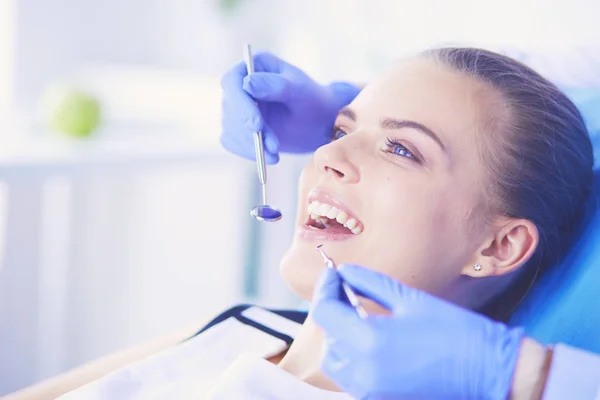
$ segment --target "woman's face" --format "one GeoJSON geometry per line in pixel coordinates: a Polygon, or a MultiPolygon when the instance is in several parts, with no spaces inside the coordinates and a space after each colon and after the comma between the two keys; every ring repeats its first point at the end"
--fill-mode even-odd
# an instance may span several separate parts
{"type": "Polygon", "coordinates": [[[415,60],[399,64],[377,80],[370,83],[350,105],[338,114],[331,144],[319,148],[304,169],[299,184],[299,205],[295,237],[281,264],[282,274],[292,289],[305,299],[310,299],[316,279],[323,266],[322,258],[315,249],[319,244],[335,262],[357,264],[386,274],[404,283],[450,299],[461,284],[463,272],[475,262],[482,236],[488,228],[478,210],[485,192],[486,174],[478,151],[477,128],[481,120],[483,104],[490,94],[482,85],[445,67],[427,60],[415,60]]]}

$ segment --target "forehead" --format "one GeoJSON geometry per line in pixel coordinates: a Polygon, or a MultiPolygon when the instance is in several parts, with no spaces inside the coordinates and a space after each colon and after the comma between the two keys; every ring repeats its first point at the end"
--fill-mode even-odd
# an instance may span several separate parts
{"type": "Polygon", "coordinates": [[[384,118],[410,119],[420,123],[437,133],[451,152],[459,152],[470,149],[478,127],[485,118],[485,99],[491,92],[483,83],[439,63],[424,59],[414,59],[397,63],[385,73],[367,85],[351,105],[356,112],[358,121],[370,124],[384,118]]]}

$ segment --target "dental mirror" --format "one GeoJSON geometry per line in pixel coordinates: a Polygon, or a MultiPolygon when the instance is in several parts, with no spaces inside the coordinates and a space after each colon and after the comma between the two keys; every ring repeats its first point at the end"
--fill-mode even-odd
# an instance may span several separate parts
{"type": "Polygon", "coordinates": [[[282,217],[282,213],[277,209],[267,205],[255,206],[251,211],[251,215],[255,217],[258,220],[268,222],[274,222],[280,220],[282,217]]]}
{"type": "MultiPolygon", "coordinates": [[[[262,205],[254,207],[251,211],[251,215],[260,221],[273,222],[280,220],[283,217],[281,211],[276,208],[267,205],[266,186],[267,179],[266,176],[266,166],[264,152],[263,136],[261,131],[254,132],[254,142],[257,165],[258,174],[262,190],[262,205]]],[[[251,48],[250,44],[245,44],[243,53],[248,75],[254,73],[254,67],[251,48]]]]}

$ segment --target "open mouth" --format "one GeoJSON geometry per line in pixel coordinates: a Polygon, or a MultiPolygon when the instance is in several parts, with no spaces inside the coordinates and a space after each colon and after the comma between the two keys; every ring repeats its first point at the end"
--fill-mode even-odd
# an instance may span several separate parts
{"type": "Polygon", "coordinates": [[[316,229],[327,231],[333,234],[349,234],[358,235],[364,230],[362,223],[345,211],[329,204],[312,201],[308,207],[309,220],[307,221],[307,225],[316,229]]]}

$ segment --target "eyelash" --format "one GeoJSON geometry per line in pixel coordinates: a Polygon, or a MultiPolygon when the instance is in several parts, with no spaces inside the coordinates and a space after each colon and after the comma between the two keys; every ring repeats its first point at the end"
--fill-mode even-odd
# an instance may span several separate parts
{"type": "MultiPolygon", "coordinates": [[[[396,139],[389,137],[386,140],[386,146],[389,153],[397,155],[408,158],[418,163],[421,163],[421,160],[416,156],[396,139]]],[[[348,134],[342,130],[342,129],[336,126],[333,131],[332,137],[332,141],[340,139],[348,134]],[[340,136],[339,134],[343,134],[340,136]]]]}
{"type": "Polygon", "coordinates": [[[388,137],[386,141],[386,145],[388,148],[390,153],[403,156],[413,160],[419,163],[422,161],[403,145],[393,138],[388,137]]]}

